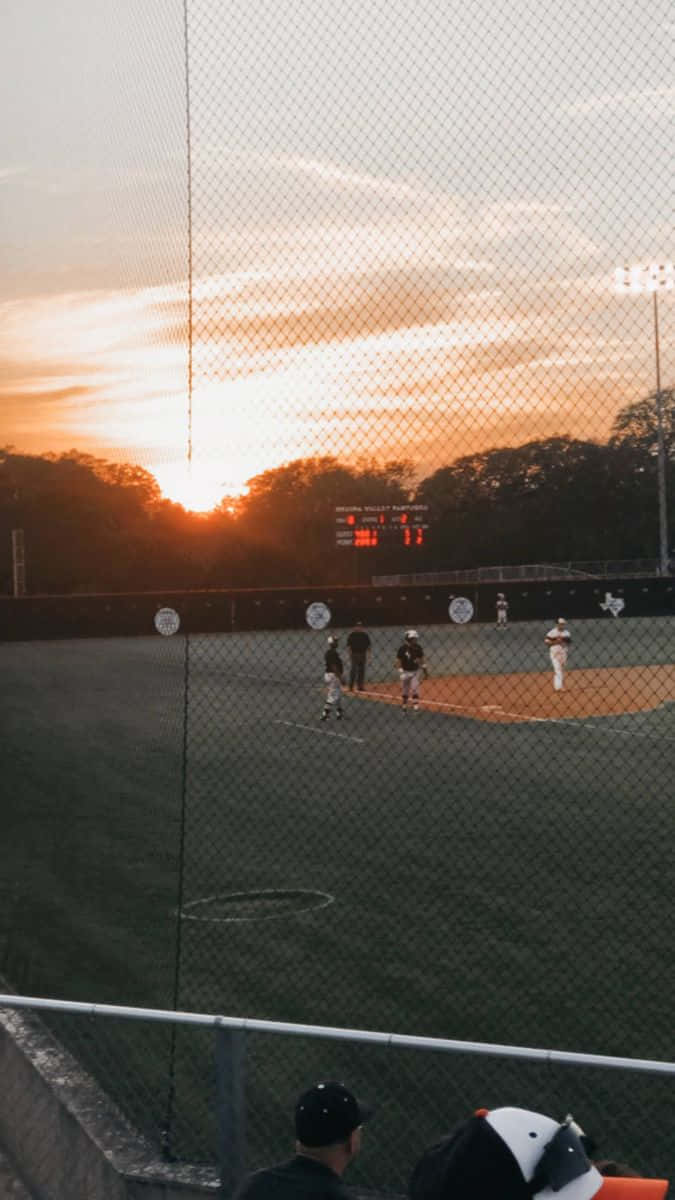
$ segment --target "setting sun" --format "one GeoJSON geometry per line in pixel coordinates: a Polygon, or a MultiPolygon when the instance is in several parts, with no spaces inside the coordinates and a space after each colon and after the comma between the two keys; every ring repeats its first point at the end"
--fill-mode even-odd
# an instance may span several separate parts
{"type": "Polygon", "coordinates": [[[181,505],[187,510],[198,513],[205,513],[213,510],[227,497],[237,497],[245,494],[247,489],[241,482],[225,479],[222,464],[194,460],[191,464],[186,460],[180,460],[151,465],[149,468],[156,479],[165,498],[181,505]]]}

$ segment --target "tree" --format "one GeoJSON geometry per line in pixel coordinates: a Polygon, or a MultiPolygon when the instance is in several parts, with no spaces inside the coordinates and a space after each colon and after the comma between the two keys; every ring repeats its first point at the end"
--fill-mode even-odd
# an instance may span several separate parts
{"type": "Polygon", "coordinates": [[[160,494],[152,476],[141,468],[120,467],[75,451],[60,455],[26,456],[5,448],[0,458],[0,526],[4,543],[10,528],[22,527],[26,536],[28,589],[33,592],[105,591],[129,587],[130,564],[137,560],[136,547],[149,523],[148,508],[151,500],[160,494]]]}
{"type": "MultiPolygon", "coordinates": [[[[316,456],[296,460],[260,474],[249,481],[247,494],[240,502],[236,523],[241,548],[246,551],[237,564],[238,575],[249,586],[343,581],[345,569],[344,553],[335,550],[335,508],[341,505],[406,503],[409,499],[412,486],[412,468],[408,462],[396,461],[379,464],[374,459],[361,459],[352,467],[344,466],[333,456],[316,456]]],[[[228,566],[225,556],[221,556],[216,574],[224,579],[228,566]]]]}
{"type": "MultiPolygon", "coordinates": [[[[652,458],[656,457],[658,450],[658,416],[657,393],[652,391],[648,396],[621,409],[613,422],[610,440],[610,445],[629,445],[652,458]]],[[[668,388],[660,392],[663,437],[667,461],[675,461],[675,388],[668,388]]]]}
{"type": "Polygon", "coordinates": [[[63,464],[71,463],[88,471],[108,486],[125,490],[144,504],[157,503],[162,499],[161,490],[153,474],[136,463],[116,463],[72,449],[59,455],[48,453],[42,456],[45,461],[63,464]]]}
{"type": "Polygon", "coordinates": [[[415,498],[430,505],[431,538],[436,566],[467,567],[492,564],[580,560],[621,556],[624,546],[625,514],[625,489],[620,488],[619,456],[607,445],[563,436],[529,442],[519,447],[497,448],[457,460],[420,483],[415,498]]]}
{"type": "MultiPolygon", "coordinates": [[[[665,492],[665,504],[664,509],[667,527],[672,531],[675,523],[675,498],[671,484],[672,465],[675,460],[675,389],[670,388],[653,393],[623,408],[613,422],[610,444],[622,457],[634,500],[631,524],[634,538],[641,545],[640,556],[651,557],[660,556],[662,549],[657,529],[660,524],[660,512],[661,472],[659,468],[659,432],[663,440],[663,481],[665,492]]],[[[667,555],[671,547],[665,547],[667,555]]]]}

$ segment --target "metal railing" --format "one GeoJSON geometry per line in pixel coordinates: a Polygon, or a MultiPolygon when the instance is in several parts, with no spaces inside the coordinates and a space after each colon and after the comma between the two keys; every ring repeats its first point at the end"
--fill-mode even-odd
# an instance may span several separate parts
{"type": "Polygon", "coordinates": [[[374,586],[399,586],[409,584],[434,584],[508,582],[531,580],[598,579],[657,577],[660,573],[658,560],[650,558],[634,560],[617,560],[523,564],[519,565],[504,565],[457,570],[374,576],[371,581],[374,586]]]}
{"type": "MultiPolygon", "coordinates": [[[[376,1031],[226,1016],[222,1015],[71,1001],[0,993],[0,1009],[39,1011],[109,1019],[119,1019],[212,1030],[214,1035],[213,1056],[216,1083],[215,1102],[218,1133],[217,1158],[223,1192],[235,1189],[247,1170],[247,1041],[253,1033],[315,1039],[401,1051],[410,1050],[516,1061],[538,1065],[600,1069],[666,1078],[669,1082],[675,1078],[675,1062],[512,1045],[506,1045],[376,1031]]],[[[377,1186],[375,1179],[366,1179],[368,1184],[377,1186]]],[[[410,1121],[415,1115],[412,1111],[406,1115],[410,1121]]],[[[279,1149],[270,1147],[272,1157],[279,1149]]],[[[664,1137],[668,1132],[664,1120],[664,1137]]],[[[510,1099],[502,1096],[501,1104],[510,1099]]]]}

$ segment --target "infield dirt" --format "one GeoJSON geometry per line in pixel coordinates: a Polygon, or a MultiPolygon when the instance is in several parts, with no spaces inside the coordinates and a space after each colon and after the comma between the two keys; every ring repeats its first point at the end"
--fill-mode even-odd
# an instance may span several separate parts
{"type": "MultiPolygon", "coordinates": [[[[421,708],[461,717],[501,723],[615,715],[652,710],[675,698],[675,665],[574,669],[566,671],[564,691],[554,692],[552,684],[552,672],[459,675],[431,677],[424,681],[420,692],[421,708]]],[[[372,684],[363,695],[372,700],[396,704],[400,698],[399,682],[386,681],[372,684]]]]}

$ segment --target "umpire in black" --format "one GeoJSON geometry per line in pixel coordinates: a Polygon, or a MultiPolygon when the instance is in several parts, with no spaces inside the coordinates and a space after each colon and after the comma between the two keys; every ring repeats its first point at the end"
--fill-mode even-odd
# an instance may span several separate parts
{"type": "Polygon", "coordinates": [[[371,640],[361,621],[359,619],[347,637],[347,645],[350,655],[349,690],[353,692],[355,683],[359,691],[364,690],[365,671],[366,663],[371,651],[371,640]]]}
{"type": "Polygon", "coordinates": [[[245,1180],[236,1195],[236,1200],[351,1200],[351,1194],[342,1181],[343,1172],[360,1150],[362,1126],[372,1115],[373,1110],[362,1103],[341,1083],[336,1081],[321,1081],[299,1096],[295,1110],[296,1154],[290,1161],[256,1171],[245,1180]]]}

